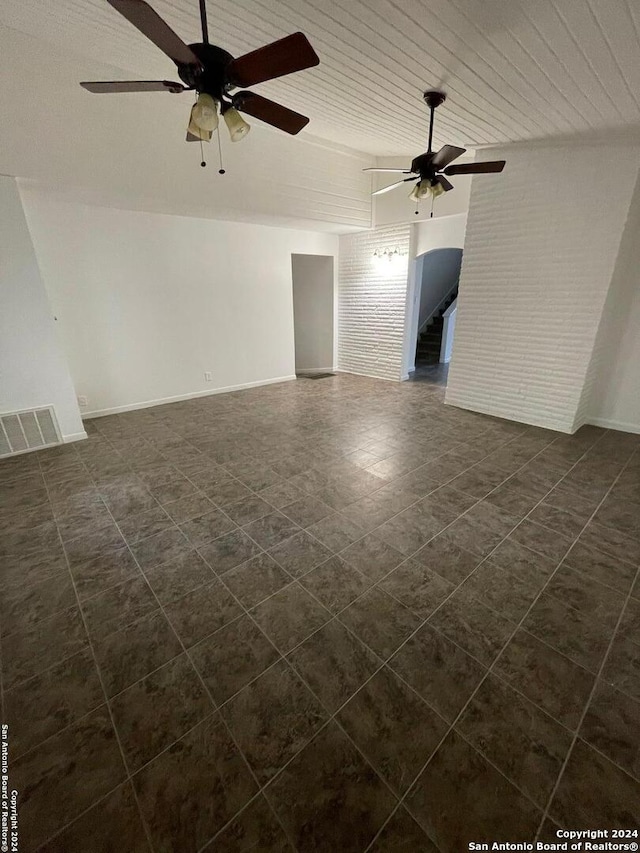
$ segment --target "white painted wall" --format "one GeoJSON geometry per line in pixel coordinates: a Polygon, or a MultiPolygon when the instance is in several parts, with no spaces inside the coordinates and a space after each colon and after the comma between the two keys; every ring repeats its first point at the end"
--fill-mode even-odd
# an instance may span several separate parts
{"type": "Polygon", "coordinates": [[[291,253],[337,255],[338,238],[333,235],[239,223],[109,209],[60,201],[50,194],[24,188],[23,197],[29,225],[47,289],[55,311],[77,393],[88,397],[87,413],[124,410],[155,402],[293,377],[294,351],[291,253]],[[212,382],[205,381],[204,371],[212,372],[212,382]]]}
{"type": "MultiPolygon", "coordinates": [[[[419,214],[415,215],[416,205],[408,196],[413,186],[409,183],[381,195],[373,197],[373,221],[375,228],[397,223],[421,223],[466,213],[468,209],[472,180],[471,176],[460,175],[450,179],[455,189],[446,193],[435,200],[433,207],[433,218],[431,219],[431,201],[422,201],[418,206],[419,214]]],[[[402,175],[372,173],[371,190],[382,188],[403,177],[402,175]]],[[[377,166],[391,168],[406,168],[410,165],[411,157],[403,158],[379,158],[375,161],[377,166]]],[[[472,162],[475,156],[469,155],[455,162],[472,162]]]]}
{"type": "Polygon", "coordinates": [[[16,180],[0,175],[0,412],[4,413],[50,405],[54,406],[62,435],[68,441],[86,437],[80,416],[71,379],[57,336],[55,325],[25,218],[16,180]]]}
{"type": "Polygon", "coordinates": [[[585,420],[590,423],[640,434],[640,177],[636,185],[612,281],[605,304],[594,353],[591,374],[593,378],[585,405],[585,420]]]}
{"type": "Polygon", "coordinates": [[[640,161],[640,147],[629,144],[574,146],[514,146],[492,152],[492,157],[504,157],[508,163],[502,175],[476,176],[473,182],[458,302],[456,337],[446,393],[446,403],[572,433],[578,424],[580,404],[602,311],[614,268],[640,161]],[[615,164],[615,169],[602,169],[603,158],[615,164]]]}
{"type": "Polygon", "coordinates": [[[433,249],[453,247],[458,248],[464,248],[467,222],[467,211],[444,217],[427,220],[415,224],[415,255],[418,256],[433,249]]]}
{"type": "Polygon", "coordinates": [[[295,372],[328,371],[334,370],[334,257],[328,256],[293,254],[292,260],[294,328],[295,346],[295,372]]]}

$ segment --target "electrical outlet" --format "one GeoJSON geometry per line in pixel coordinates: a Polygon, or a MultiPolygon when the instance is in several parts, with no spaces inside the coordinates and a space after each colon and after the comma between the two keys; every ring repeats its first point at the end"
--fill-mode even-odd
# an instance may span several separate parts
{"type": "Polygon", "coordinates": [[[204,377],[205,381],[210,382],[212,381],[212,373],[209,371],[205,371],[204,373],[204,377]]]}
{"type": "Polygon", "coordinates": [[[80,407],[86,407],[88,404],[88,398],[83,395],[79,395],[77,399],[80,407]]]}

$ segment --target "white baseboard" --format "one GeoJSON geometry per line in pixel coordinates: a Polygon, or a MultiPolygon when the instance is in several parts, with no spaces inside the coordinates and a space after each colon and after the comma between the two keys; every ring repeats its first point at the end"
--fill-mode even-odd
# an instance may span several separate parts
{"type": "Polygon", "coordinates": [[[337,370],[333,367],[326,367],[322,368],[296,368],[296,373],[299,374],[305,373],[306,374],[331,373],[335,372],[337,370]]]}
{"type": "Polygon", "coordinates": [[[87,433],[83,430],[84,431],[72,434],[63,435],[62,439],[65,444],[87,439],[88,437],[87,433]]]}
{"type": "Polygon", "coordinates": [[[122,406],[82,413],[83,419],[100,417],[148,408],[203,397],[274,384],[295,380],[297,376],[293,374],[269,379],[218,388],[211,390],[193,392],[186,394],[129,404],[122,406]]]}
{"type": "Polygon", "coordinates": [[[636,434],[640,434],[640,424],[635,424],[633,423],[603,418],[588,418],[585,423],[599,427],[621,431],[636,434]]]}

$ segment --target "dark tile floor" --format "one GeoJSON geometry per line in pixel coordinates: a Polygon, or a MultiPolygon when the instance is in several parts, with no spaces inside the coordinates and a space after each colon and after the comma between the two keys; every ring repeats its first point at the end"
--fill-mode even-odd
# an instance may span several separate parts
{"type": "Polygon", "coordinates": [[[632,828],[640,817],[640,437],[587,427],[570,437],[443,406],[443,388],[429,383],[393,384],[340,374],[314,383],[304,380],[89,421],[89,441],[0,463],[1,628],[3,718],[9,725],[11,787],[19,792],[21,851],[123,851],[127,853],[219,851],[464,851],[468,842],[549,839],[558,828],[632,828]]]}

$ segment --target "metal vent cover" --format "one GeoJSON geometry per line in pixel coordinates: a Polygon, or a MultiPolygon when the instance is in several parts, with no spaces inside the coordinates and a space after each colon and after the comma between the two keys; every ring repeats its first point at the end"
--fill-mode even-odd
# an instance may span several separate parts
{"type": "Polygon", "coordinates": [[[54,409],[50,406],[29,410],[0,414],[0,458],[60,444],[62,440],[54,409]]]}

